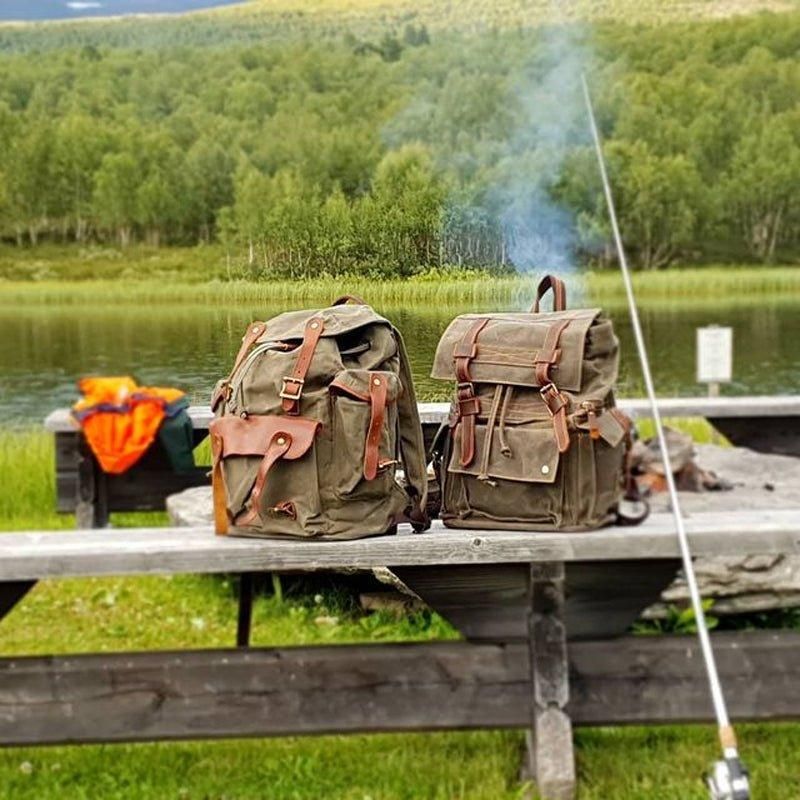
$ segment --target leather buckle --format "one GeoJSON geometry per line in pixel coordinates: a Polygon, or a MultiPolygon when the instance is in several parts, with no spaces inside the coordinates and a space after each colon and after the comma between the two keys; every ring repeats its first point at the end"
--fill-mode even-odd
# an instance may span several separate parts
{"type": "Polygon", "coordinates": [[[305,381],[304,379],[291,377],[283,377],[282,388],[279,394],[279,398],[295,401],[299,401],[301,397],[305,381]],[[297,389],[293,392],[287,388],[289,384],[294,384],[297,389]]]}
{"type": "Polygon", "coordinates": [[[567,400],[552,382],[541,388],[539,393],[549,412],[553,416],[567,406],[567,400]]]}

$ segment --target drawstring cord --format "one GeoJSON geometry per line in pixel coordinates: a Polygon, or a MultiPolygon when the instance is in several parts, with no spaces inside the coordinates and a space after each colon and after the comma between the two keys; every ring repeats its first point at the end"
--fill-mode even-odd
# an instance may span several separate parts
{"type": "Polygon", "coordinates": [[[510,385],[505,387],[505,394],[503,399],[503,403],[500,415],[499,428],[499,436],[502,454],[506,457],[512,457],[513,453],[506,439],[505,422],[514,387],[510,385]]]}

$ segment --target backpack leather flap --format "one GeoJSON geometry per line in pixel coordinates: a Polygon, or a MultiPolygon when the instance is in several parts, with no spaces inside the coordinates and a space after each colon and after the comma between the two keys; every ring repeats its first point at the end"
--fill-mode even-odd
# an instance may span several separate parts
{"type": "Polygon", "coordinates": [[[234,456],[264,456],[273,438],[285,433],[290,444],[287,450],[281,457],[292,460],[302,457],[310,448],[320,424],[318,421],[301,417],[277,416],[251,416],[244,418],[236,416],[228,416],[213,420],[209,426],[210,435],[219,441],[219,458],[234,456]]]}
{"type": "Polygon", "coordinates": [[[455,359],[457,355],[463,356],[463,341],[476,320],[486,319],[487,323],[479,331],[469,358],[469,374],[473,383],[497,383],[540,388],[544,384],[537,377],[537,360],[546,359],[550,362],[550,379],[559,389],[576,392],[581,389],[583,359],[588,331],[596,317],[601,313],[598,309],[534,314],[494,314],[490,315],[466,314],[455,319],[442,336],[435,356],[432,378],[456,380],[455,359]],[[561,328],[555,349],[550,352],[548,334],[553,328],[561,328]]]}
{"type": "Polygon", "coordinates": [[[461,438],[458,427],[455,433],[448,472],[492,479],[500,479],[531,483],[555,483],[560,459],[560,455],[551,425],[521,425],[507,428],[504,433],[504,443],[500,441],[499,430],[495,428],[490,438],[487,424],[477,424],[475,439],[475,457],[467,467],[461,465],[461,438]]]}

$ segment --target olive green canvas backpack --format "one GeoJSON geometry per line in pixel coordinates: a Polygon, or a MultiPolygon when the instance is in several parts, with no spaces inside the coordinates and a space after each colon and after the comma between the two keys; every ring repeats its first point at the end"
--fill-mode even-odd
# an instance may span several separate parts
{"type": "Polygon", "coordinates": [[[411,522],[418,530],[425,529],[426,470],[421,427],[405,348],[397,330],[362,301],[348,296],[321,310],[289,312],[249,326],[229,377],[218,383],[211,402],[215,417],[210,426],[216,532],[245,536],[275,536],[353,538],[393,532],[398,522],[411,522]],[[400,467],[404,473],[403,484],[398,481],[400,467]]]}
{"type": "Polygon", "coordinates": [[[624,491],[627,499],[640,501],[627,469],[631,421],[615,407],[614,390],[618,369],[618,344],[611,321],[598,309],[566,310],[566,290],[563,281],[548,275],[540,283],[531,313],[464,314],[453,320],[438,344],[432,377],[458,383],[448,425],[442,428],[434,447],[434,464],[440,484],[443,522],[448,526],[470,528],[506,528],[536,530],[588,530],[616,521],[630,524],[643,520],[647,508],[641,504],[639,517],[622,517],[618,508],[624,491]],[[541,312],[539,306],[544,293],[553,289],[553,312],[541,312]]]}

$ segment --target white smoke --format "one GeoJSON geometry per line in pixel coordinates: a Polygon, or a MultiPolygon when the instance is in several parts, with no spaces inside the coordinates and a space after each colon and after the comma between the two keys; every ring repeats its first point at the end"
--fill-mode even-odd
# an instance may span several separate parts
{"type": "Polygon", "coordinates": [[[574,215],[553,198],[552,189],[560,177],[567,157],[575,148],[589,143],[586,113],[581,88],[581,75],[588,67],[589,57],[583,38],[583,30],[574,25],[543,28],[541,40],[529,64],[522,69],[512,93],[516,124],[508,138],[505,152],[494,170],[492,187],[486,196],[503,229],[509,261],[520,271],[569,271],[575,264],[578,237],[574,215]]]}

